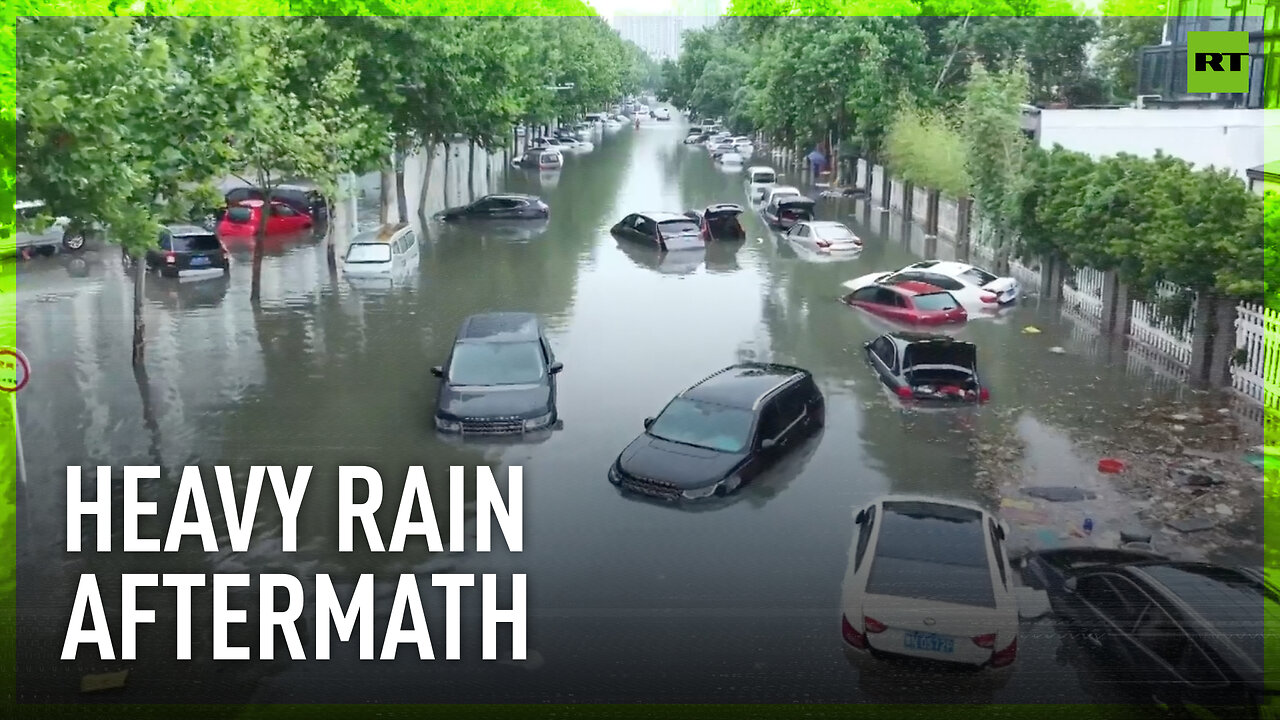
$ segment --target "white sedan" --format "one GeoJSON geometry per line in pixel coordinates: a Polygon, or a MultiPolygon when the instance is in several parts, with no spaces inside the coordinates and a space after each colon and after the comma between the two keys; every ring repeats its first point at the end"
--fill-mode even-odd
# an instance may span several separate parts
{"type": "Polygon", "coordinates": [[[919,262],[908,266],[902,270],[923,271],[940,274],[958,281],[969,287],[997,296],[997,304],[1004,305],[1014,302],[1019,296],[1020,287],[1018,281],[1011,277],[1000,277],[980,267],[960,262],[930,260],[919,262]]]}
{"type": "Polygon", "coordinates": [[[963,268],[973,267],[958,263],[927,261],[906,267],[896,272],[879,272],[865,275],[843,283],[843,287],[855,291],[874,284],[895,284],[912,281],[926,283],[950,292],[970,314],[996,315],[1002,304],[1006,304],[1016,299],[1019,290],[1017,282],[1009,278],[996,278],[988,273],[987,275],[996,279],[983,286],[976,285],[974,277],[956,277],[951,274],[955,268],[944,268],[945,272],[934,270],[939,266],[957,266],[963,268]]]}
{"type": "Polygon", "coordinates": [[[795,224],[784,233],[784,237],[794,245],[799,246],[817,253],[830,254],[857,252],[863,248],[863,241],[848,227],[838,222],[828,221],[809,221],[795,224]]]}
{"type": "Polygon", "coordinates": [[[843,589],[841,633],[848,658],[860,665],[878,662],[878,658],[907,657],[981,669],[991,680],[1006,680],[1018,651],[1019,615],[1013,575],[1007,560],[1006,526],[977,505],[905,495],[890,495],[879,498],[854,514],[855,527],[843,589]]]}

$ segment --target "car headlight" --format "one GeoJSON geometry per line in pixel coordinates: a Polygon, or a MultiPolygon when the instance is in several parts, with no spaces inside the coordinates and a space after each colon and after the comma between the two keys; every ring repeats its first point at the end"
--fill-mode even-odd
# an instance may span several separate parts
{"type": "Polygon", "coordinates": [[[443,419],[439,417],[435,417],[435,424],[437,429],[446,432],[460,432],[462,428],[461,422],[457,421],[443,419]]]}
{"type": "Polygon", "coordinates": [[[622,478],[616,463],[611,465],[608,472],[608,478],[610,482],[616,485],[621,484],[622,478]]]}
{"type": "Polygon", "coordinates": [[[690,500],[703,499],[714,495],[722,483],[717,483],[704,487],[685,490],[681,493],[683,497],[690,500]]]}
{"type": "Polygon", "coordinates": [[[552,421],[553,413],[549,412],[540,416],[524,420],[524,430],[529,431],[539,429],[549,425],[552,421]]]}

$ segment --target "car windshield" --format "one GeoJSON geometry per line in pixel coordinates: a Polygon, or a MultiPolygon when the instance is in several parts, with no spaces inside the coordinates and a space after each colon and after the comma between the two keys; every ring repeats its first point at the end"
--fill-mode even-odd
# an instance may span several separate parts
{"type": "Polygon", "coordinates": [[[753,182],[758,183],[771,183],[775,182],[775,175],[772,173],[756,173],[753,177],[753,182]]]}
{"type": "Polygon", "coordinates": [[[455,347],[448,374],[449,381],[455,385],[487,386],[527,384],[538,383],[542,378],[545,370],[541,348],[537,342],[461,342],[455,347]]]}
{"type": "Polygon", "coordinates": [[[747,446],[754,417],[750,411],[682,398],[677,398],[670,403],[648,430],[648,434],[661,439],[724,452],[735,453],[743,451],[747,446]]]}
{"type": "Polygon", "coordinates": [[[998,279],[998,277],[977,267],[973,267],[958,276],[979,286],[984,286],[998,279]]]}
{"type": "Polygon", "coordinates": [[[385,243],[358,243],[350,246],[346,256],[346,263],[370,263],[387,262],[391,260],[391,247],[385,243]]]}
{"type": "Polygon", "coordinates": [[[221,250],[221,244],[215,235],[211,234],[206,235],[174,236],[171,241],[171,246],[174,251],[179,252],[204,252],[217,250],[221,250]]]}
{"type": "Polygon", "coordinates": [[[920,310],[931,311],[942,311],[954,309],[958,306],[953,296],[945,292],[934,293],[918,295],[913,298],[913,302],[916,308],[920,310]]]}
{"type": "Polygon", "coordinates": [[[697,223],[689,220],[672,220],[661,222],[658,227],[663,236],[671,237],[685,235],[695,235],[700,233],[700,229],[697,223]]]}
{"type": "Polygon", "coordinates": [[[251,221],[253,216],[253,212],[251,208],[243,206],[231,207],[226,214],[227,219],[231,222],[243,224],[251,221]]]}
{"type": "Polygon", "coordinates": [[[888,502],[883,505],[884,511],[872,567],[866,587],[866,593],[974,606],[995,607],[994,586],[990,573],[981,514],[975,510],[926,502],[888,502]]]}

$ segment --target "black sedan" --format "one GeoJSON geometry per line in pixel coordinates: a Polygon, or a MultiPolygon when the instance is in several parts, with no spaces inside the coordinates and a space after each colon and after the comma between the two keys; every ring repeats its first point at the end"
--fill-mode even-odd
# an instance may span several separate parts
{"type": "Polygon", "coordinates": [[[802,368],[764,363],[741,363],[715,373],[674,398],[657,417],[644,420],[645,431],[624,449],[608,472],[609,481],[624,491],[668,501],[694,500],[727,495],[760,476],[772,464],[801,445],[803,441],[825,425],[825,401],[811,374],[802,368]]]}
{"type": "Polygon", "coordinates": [[[1266,687],[1263,674],[1265,634],[1280,618],[1276,603],[1278,590],[1259,570],[1171,560],[1147,552],[1097,548],[1066,548],[1031,553],[1020,561],[1024,583],[1047,592],[1055,614],[1071,626],[1080,642],[1100,660],[1102,673],[1162,703],[1182,707],[1220,708],[1218,716],[1259,718],[1261,705],[1272,699],[1275,691],[1266,687]]]}
{"type": "Polygon", "coordinates": [[[485,196],[467,205],[450,208],[436,214],[437,219],[447,221],[472,220],[497,220],[544,219],[549,217],[549,208],[540,198],[531,195],[515,194],[497,194],[485,196]]]}

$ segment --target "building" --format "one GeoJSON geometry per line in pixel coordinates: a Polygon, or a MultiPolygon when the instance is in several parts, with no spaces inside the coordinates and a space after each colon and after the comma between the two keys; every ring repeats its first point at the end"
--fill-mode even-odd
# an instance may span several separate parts
{"type": "Polygon", "coordinates": [[[1280,147],[1266,147],[1263,135],[1280,131],[1280,120],[1262,107],[1280,108],[1280,52],[1275,34],[1280,30],[1280,0],[1245,0],[1233,5],[1229,16],[1199,16],[1196,0],[1176,0],[1171,12],[1185,13],[1166,18],[1163,44],[1142,48],[1135,59],[1140,69],[1138,100],[1133,107],[1104,109],[1025,109],[1024,127],[1044,149],[1058,145],[1099,158],[1123,152],[1149,157],[1159,151],[1192,162],[1196,167],[1228,169],[1259,194],[1268,185],[1274,186],[1274,175],[1264,178],[1263,166],[1273,169],[1280,158],[1280,147]],[[1220,30],[1249,32],[1252,55],[1250,59],[1250,88],[1248,93],[1193,94],[1186,92],[1187,66],[1187,31],[1220,30]]]}
{"type": "MultiPolygon", "coordinates": [[[[720,19],[715,15],[700,15],[688,14],[684,15],[652,16],[634,16],[622,15],[613,17],[612,22],[615,29],[623,39],[633,42],[654,59],[660,61],[666,59],[675,60],[679,55],[682,42],[682,37],[685,32],[709,27],[720,19]]],[[[700,3],[701,7],[694,7],[688,9],[703,11],[710,8],[712,4],[700,3]]]]}

